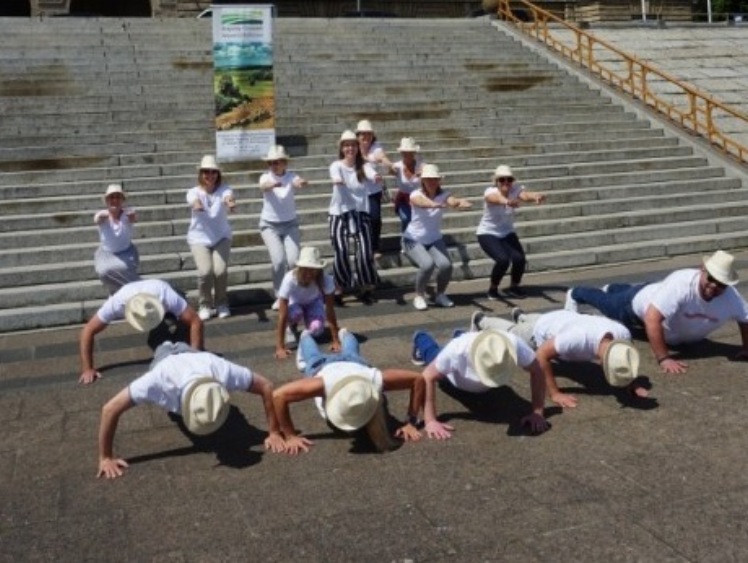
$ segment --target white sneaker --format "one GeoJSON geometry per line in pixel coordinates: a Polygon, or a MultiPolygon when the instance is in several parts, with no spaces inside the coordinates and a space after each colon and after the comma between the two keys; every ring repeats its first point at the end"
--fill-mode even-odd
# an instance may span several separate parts
{"type": "Polygon", "coordinates": [[[414,307],[419,311],[423,311],[428,309],[428,306],[424,297],[419,295],[414,298],[413,303],[414,307]]]}
{"type": "Polygon", "coordinates": [[[220,319],[224,319],[230,317],[231,313],[229,307],[224,305],[225,306],[219,306],[217,309],[217,314],[220,319]]]}
{"type": "Polygon", "coordinates": [[[291,326],[287,326],[285,330],[285,339],[286,347],[290,349],[294,348],[298,345],[296,335],[294,331],[291,326]]]}
{"type": "Polygon", "coordinates": [[[278,311],[280,306],[280,304],[279,299],[275,299],[271,307],[271,310],[276,311],[278,311]]]}
{"type": "Polygon", "coordinates": [[[578,312],[579,309],[578,304],[572,297],[572,289],[569,289],[566,294],[566,298],[564,308],[565,310],[574,312],[578,312]]]}
{"type": "Polygon", "coordinates": [[[454,307],[454,304],[445,294],[441,293],[434,298],[434,303],[439,306],[445,308],[449,308],[454,307]]]}
{"type": "Polygon", "coordinates": [[[301,355],[301,348],[300,346],[297,350],[296,355],[296,365],[299,372],[303,372],[306,368],[306,363],[303,359],[301,355]]]}
{"type": "Polygon", "coordinates": [[[350,334],[350,332],[347,328],[343,327],[338,330],[338,338],[342,345],[342,342],[345,337],[345,335],[350,334]]]}
{"type": "Polygon", "coordinates": [[[199,318],[203,321],[206,321],[210,319],[212,315],[211,309],[210,308],[205,306],[201,306],[199,309],[198,314],[199,318]]]}
{"type": "Polygon", "coordinates": [[[605,284],[601,289],[603,292],[608,293],[609,285],[611,284],[605,284]]]}
{"type": "Polygon", "coordinates": [[[480,325],[485,315],[482,311],[476,311],[472,314],[471,319],[470,328],[471,332],[478,332],[482,330],[480,325]]]}

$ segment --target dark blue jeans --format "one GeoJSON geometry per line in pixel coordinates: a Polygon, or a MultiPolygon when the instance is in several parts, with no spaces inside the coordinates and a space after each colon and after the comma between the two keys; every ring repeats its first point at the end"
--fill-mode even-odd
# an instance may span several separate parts
{"type": "Polygon", "coordinates": [[[491,235],[478,235],[477,239],[481,248],[495,263],[490,276],[490,283],[492,287],[497,287],[500,283],[511,263],[511,270],[510,277],[512,286],[519,286],[526,268],[526,259],[524,250],[516,234],[514,232],[502,238],[491,235]]]}
{"type": "Polygon", "coordinates": [[[635,296],[646,284],[639,284],[635,285],[618,283],[609,285],[606,291],[597,288],[587,287],[576,287],[571,289],[571,297],[580,304],[587,304],[596,308],[605,316],[621,323],[628,328],[637,328],[642,326],[642,322],[634,312],[632,307],[632,303],[635,296]]]}

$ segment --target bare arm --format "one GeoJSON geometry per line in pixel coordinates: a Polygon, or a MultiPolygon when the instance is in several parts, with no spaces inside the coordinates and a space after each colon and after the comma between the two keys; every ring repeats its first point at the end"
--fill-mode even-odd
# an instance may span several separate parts
{"type": "Polygon", "coordinates": [[[190,346],[199,350],[204,350],[203,322],[193,308],[188,306],[180,316],[178,320],[189,327],[190,339],[190,346]]]}
{"type": "Polygon", "coordinates": [[[527,369],[530,375],[531,381],[531,391],[532,413],[522,418],[522,424],[529,426],[533,433],[538,434],[543,432],[549,429],[550,425],[544,416],[544,408],[546,389],[544,375],[537,360],[534,360],[527,369]]]}
{"type": "Polygon", "coordinates": [[[264,442],[265,448],[277,453],[285,451],[285,442],[281,434],[279,425],[273,402],[273,384],[266,378],[257,372],[253,372],[253,381],[248,391],[253,394],[259,395],[262,399],[268,423],[268,436],[264,442]]]}
{"type": "Polygon", "coordinates": [[[436,381],[444,376],[436,369],[434,361],[424,369],[423,374],[425,388],[424,409],[424,418],[426,434],[430,438],[443,439],[447,439],[451,437],[451,433],[454,429],[449,425],[437,421],[435,393],[436,395],[436,381]]]}
{"type": "Polygon", "coordinates": [[[290,403],[296,402],[318,396],[324,396],[324,383],[320,377],[311,377],[293,381],[283,385],[273,391],[273,403],[280,430],[286,441],[286,452],[292,455],[308,451],[313,442],[298,435],[290,415],[290,403]]]}
{"type": "Polygon", "coordinates": [[[130,397],[129,388],[124,388],[105,404],[102,408],[98,441],[99,457],[99,466],[97,477],[104,477],[108,479],[114,479],[123,475],[123,468],[128,467],[126,460],[115,458],[113,454],[113,441],[120,416],[127,410],[135,406],[130,397]]]}
{"type": "Polygon", "coordinates": [[[396,436],[403,438],[406,441],[416,441],[420,439],[421,435],[417,428],[415,423],[423,407],[425,388],[425,384],[424,379],[420,373],[409,370],[395,369],[387,369],[382,372],[384,390],[399,390],[410,389],[409,403],[406,424],[396,431],[396,436]]]}
{"type": "Polygon", "coordinates": [[[555,339],[549,339],[544,342],[536,352],[536,359],[543,374],[549,398],[555,403],[562,407],[577,407],[577,402],[576,397],[561,392],[556,383],[551,361],[558,356],[555,346],[555,339]]]}
{"type": "Polygon", "coordinates": [[[446,201],[446,205],[451,208],[458,209],[468,209],[472,207],[472,202],[465,198],[458,198],[454,196],[450,195],[446,201]]]}
{"type": "Polygon", "coordinates": [[[660,311],[651,304],[645,312],[644,323],[647,336],[651,348],[657,362],[662,370],[666,373],[685,373],[687,369],[687,364],[670,357],[665,338],[663,325],[664,317],[660,311]]]}
{"type": "Polygon", "coordinates": [[[279,298],[279,311],[278,321],[276,329],[276,342],[275,359],[286,359],[290,353],[285,344],[285,330],[287,326],[288,316],[288,299],[283,298],[279,298]]]}
{"type": "Polygon", "coordinates": [[[341,348],[341,344],[338,335],[339,329],[335,309],[334,294],[324,295],[325,308],[326,314],[326,319],[331,332],[331,341],[330,350],[333,352],[339,352],[341,348]]]}
{"type": "Polygon", "coordinates": [[[108,325],[99,319],[98,315],[94,315],[83,328],[80,335],[80,343],[81,375],[79,378],[79,383],[88,384],[95,382],[102,375],[94,368],[93,349],[95,335],[104,330],[108,325]]]}
{"type": "Polygon", "coordinates": [[[542,193],[523,190],[519,195],[519,199],[524,202],[533,202],[537,204],[540,204],[544,202],[547,197],[542,193]]]}

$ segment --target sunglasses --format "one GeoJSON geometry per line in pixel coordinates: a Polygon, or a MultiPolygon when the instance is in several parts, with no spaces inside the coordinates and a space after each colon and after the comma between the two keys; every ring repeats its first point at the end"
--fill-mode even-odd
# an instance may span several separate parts
{"type": "Polygon", "coordinates": [[[496,180],[500,183],[512,183],[514,182],[514,178],[512,177],[500,177],[496,180]]]}
{"type": "Polygon", "coordinates": [[[711,276],[711,274],[707,274],[706,278],[708,283],[709,283],[721,289],[726,289],[727,285],[711,276]]]}

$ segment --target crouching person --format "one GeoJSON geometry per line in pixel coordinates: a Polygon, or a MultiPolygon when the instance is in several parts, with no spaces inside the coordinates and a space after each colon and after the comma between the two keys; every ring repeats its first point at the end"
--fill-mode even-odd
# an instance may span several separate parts
{"type": "Polygon", "coordinates": [[[118,458],[113,454],[113,441],[120,416],[130,408],[147,403],[154,404],[182,416],[186,428],[195,435],[206,435],[220,429],[229,414],[229,392],[239,390],[247,391],[262,397],[268,423],[269,434],[264,443],[266,449],[275,452],[284,452],[285,444],[279,430],[272,400],[273,384],[260,374],[208,352],[200,352],[184,344],[165,342],[157,350],[149,371],[124,388],[103,406],[99,432],[99,468],[97,476],[113,479],[121,476],[128,465],[124,459],[118,458]]]}
{"type": "Polygon", "coordinates": [[[430,438],[447,439],[451,437],[453,427],[437,420],[436,403],[436,382],[442,379],[463,392],[482,393],[490,389],[509,384],[519,367],[528,372],[531,379],[532,412],[521,419],[521,424],[528,427],[532,433],[539,434],[549,429],[550,425],[544,416],[545,380],[533,350],[515,336],[502,331],[490,330],[463,333],[456,336],[442,348],[430,333],[418,330],[414,335],[412,356],[414,364],[427,365],[423,372],[425,388],[424,418],[426,435],[430,438]]]}
{"type": "Polygon", "coordinates": [[[418,372],[399,369],[388,369],[380,370],[370,365],[359,353],[359,345],[355,336],[344,328],[339,331],[340,352],[323,354],[309,331],[302,332],[299,342],[299,349],[304,366],[304,378],[287,383],[274,390],[273,399],[281,431],[285,439],[286,452],[293,455],[308,451],[314,442],[298,434],[290,415],[290,404],[308,399],[314,398],[321,416],[336,428],[348,432],[355,432],[364,428],[377,451],[389,451],[397,446],[387,427],[383,391],[410,389],[408,421],[395,431],[395,436],[405,441],[416,441],[421,437],[416,420],[423,401],[423,380],[418,372]]]}

